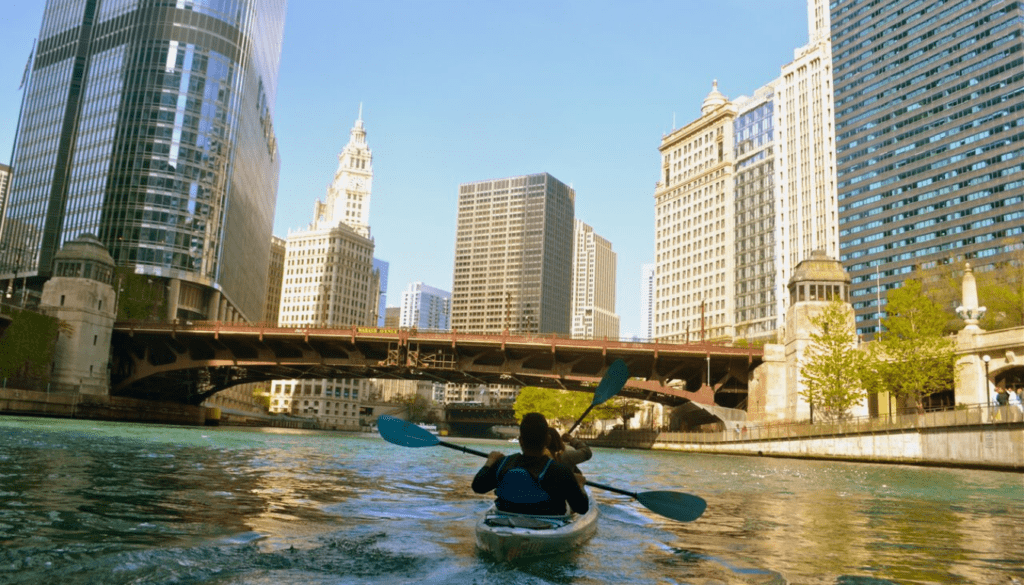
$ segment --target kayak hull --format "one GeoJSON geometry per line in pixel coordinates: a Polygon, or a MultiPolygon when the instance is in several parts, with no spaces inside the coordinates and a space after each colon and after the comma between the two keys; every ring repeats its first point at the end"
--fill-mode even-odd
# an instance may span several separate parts
{"type": "Polygon", "coordinates": [[[476,523],[476,542],[478,547],[499,560],[510,560],[558,553],[572,550],[588,540],[596,533],[598,513],[598,508],[591,497],[588,513],[582,515],[574,514],[567,517],[533,516],[501,513],[492,505],[476,523]],[[540,528],[540,526],[552,526],[547,528],[540,528]]]}

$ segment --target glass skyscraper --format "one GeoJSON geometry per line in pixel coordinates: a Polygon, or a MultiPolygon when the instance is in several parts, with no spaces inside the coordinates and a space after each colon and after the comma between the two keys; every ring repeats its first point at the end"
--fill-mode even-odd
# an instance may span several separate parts
{"type": "Polygon", "coordinates": [[[734,121],[735,178],[734,183],[736,270],[735,278],[736,336],[742,339],[758,339],[775,333],[779,324],[779,312],[776,294],[779,269],[776,265],[777,234],[776,219],[775,157],[776,153],[773,122],[775,102],[774,87],[769,85],[758,90],[757,94],[740,105],[740,110],[734,121]]]}
{"type": "Polygon", "coordinates": [[[54,254],[62,245],[84,233],[96,234],[120,267],[129,267],[166,285],[168,318],[261,319],[263,310],[280,161],[272,122],[287,0],[48,0],[19,122],[12,164],[14,176],[0,231],[0,266],[10,266],[40,282],[52,274],[54,254]]]}
{"type": "Polygon", "coordinates": [[[1016,1],[835,0],[831,4],[831,14],[841,261],[852,278],[851,297],[860,334],[874,334],[885,311],[878,303],[918,268],[930,268],[943,263],[968,261],[977,269],[985,270],[1019,244],[1024,226],[1024,7],[1016,1]]]}

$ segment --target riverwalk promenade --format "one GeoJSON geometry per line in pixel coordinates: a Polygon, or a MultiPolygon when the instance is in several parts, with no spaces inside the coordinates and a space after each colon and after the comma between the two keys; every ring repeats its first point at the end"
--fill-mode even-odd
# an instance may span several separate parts
{"type": "Polygon", "coordinates": [[[671,451],[858,461],[985,469],[1024,472],[1024,414],[1019,405],[1001,406],[978,404],[942,411],[886,417],[859,417],[840,422],[812,424],[804,423],[752,425],[714,432],[664,432],[650,429],[618,430],[601,435],[579,434],[591,446],[665,450],[671,451]]]}

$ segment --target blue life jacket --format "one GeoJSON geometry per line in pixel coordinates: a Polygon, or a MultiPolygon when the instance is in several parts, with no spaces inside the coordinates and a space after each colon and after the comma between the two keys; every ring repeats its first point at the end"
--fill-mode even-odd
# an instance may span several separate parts
{"type": "Polygon", "coordinates": [[[518,504],[533,504],[550,501],[550,494],[540,487],[540,483],[553,461],[548,460],[538,477],[534,478],[529,471],[523,468],[512,466],[520,455],[516,454],[504,457],[496,473],[498,482],[495,493],[499,499],[518,504]],[[507,463],[510,469],[502,473],[507,463]]]}

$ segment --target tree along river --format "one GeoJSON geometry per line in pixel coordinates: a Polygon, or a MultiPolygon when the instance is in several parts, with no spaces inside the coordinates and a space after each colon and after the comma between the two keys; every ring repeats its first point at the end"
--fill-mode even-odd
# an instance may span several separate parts
{"type": "MultiPolygon", "coordinates": [[[[679,523],[654,514],[629,497],[594,489],[601,515],[596,536],[574,552],[511,564],[494,562],[475,549],[473,525],[492,497],[473,494],[468,485],[483,459],[439,446],[416,449],[394,446],[373,435],[270,429],[202,428],[0,417],[0,583],[116,584],[139,583],[237,584],[428,583],[569,583],[828,584],[949,583],[1024,584],[1024,475],[1011,473],[749,457],[601,449],[582,468],[592,481],[635,491],[666,490],[691,492],[708,500],[707,512],[694,523],[679,523]]],[[[449,438],[480,450],[516,451],[515,443],[449,438]]]]}

